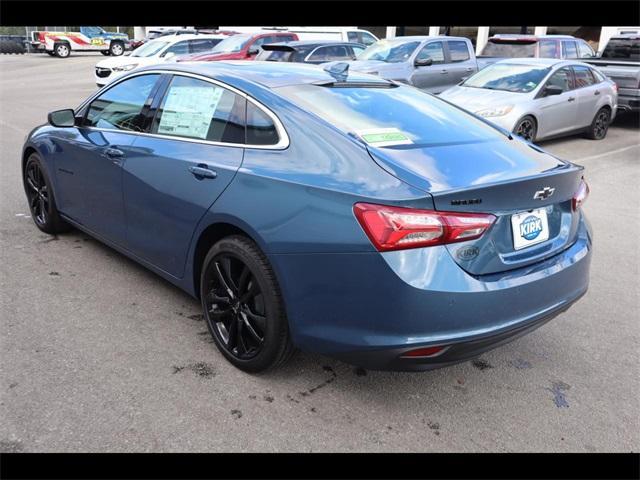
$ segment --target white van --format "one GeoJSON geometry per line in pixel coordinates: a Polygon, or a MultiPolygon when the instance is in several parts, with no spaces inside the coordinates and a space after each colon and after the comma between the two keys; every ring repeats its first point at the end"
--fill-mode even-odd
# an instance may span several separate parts
{"type": "Polygon", "coordinates": [[[367,46],[378,41],[377,37],[369,32],[355,27],[254,27],[220,26],[219,30],[230,30],[243,33],[253,33],[265,31],[267,32],[274,31],[284,31],[296,33],[300,40],[333,40],[337,42],[354,42],[363,44],[367,46]]]}

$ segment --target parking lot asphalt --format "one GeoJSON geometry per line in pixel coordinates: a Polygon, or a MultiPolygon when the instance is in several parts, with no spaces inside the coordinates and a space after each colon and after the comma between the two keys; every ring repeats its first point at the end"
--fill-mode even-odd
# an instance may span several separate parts
{"type": "Polygon", "coordinates": [[[638,452],[640,444],[640,257],[640,129],[634,116],[619,117],[602,142],[574,136],[541,144],[556,155],[584,165],[592,193],[585,207],[595,233],[590,290],[584,298],[565,313],[539,329],[472,362],[424,373],[369,372],[317,355],[300,354],[277,372],[255,376],[234,369],[218,352],[208,334],[197,301],[127,258],[77,231],[53,237],[40,233],[31,220],[21,183],[20,150],[29,129],[45,121],[47,111],[76,106],[95,89],[92,68],[103,56],[86,54],[60,59],[44,55],[0,56],[0,451],[297,451],[453,451],[638,452]]]}

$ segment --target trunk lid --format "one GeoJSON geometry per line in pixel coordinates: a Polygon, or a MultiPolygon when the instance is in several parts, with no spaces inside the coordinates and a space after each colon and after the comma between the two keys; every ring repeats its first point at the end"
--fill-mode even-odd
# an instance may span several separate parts
{"type": "Polygon", "coordinates": [[[410,145],[378,148],[368,145],[369,154],[380,166],[396,177],[431,194],[436,210],[446,211],[491,213],[497,217],[493,226],[479,239],[446,245],[455,261],[470,274],[479,275],[495,273],[526,266],[558,253],[572,244],[576,240],[578,217],[572,210],[571,200],[581,182],[583,168],[561,160],[526,142],[515,138],[511,140],[493,140],[424,146],[410,145]],[[544,208],[547,217],[549,238],[543,242],[517,250],[514,246],[514,228],[511,221],[512,215],[544,208]],[[536,192],[553,189],[553,193],[546,198],[533,199],[536,192]]]}

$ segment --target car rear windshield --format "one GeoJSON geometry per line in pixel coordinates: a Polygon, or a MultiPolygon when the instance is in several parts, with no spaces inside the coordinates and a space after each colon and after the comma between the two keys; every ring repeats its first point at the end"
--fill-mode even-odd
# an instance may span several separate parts
{"type": "Polygon", "coordinates": [[[489,40],[482,52],[481,55],[486,56],[505,57],[512,58],[531,58],[535,57],[536,41],[530,41],[526,42],[518,41],[489,40]]]}
{"type": "Polygon", "coordinates": [[[640,61],[640,37],[635,38],[621,39],[613,38],[609,40],[602,54],[602,58],[617,58],[632,61],[640,61]]]}
{"type": "Polygon", "coordinates": [[[418,146],[480,141],[503,138],[501,133],[475,117],[433,96],[412,87],[400,86],[395,88],[333,87],[307,84],[281,87],[274,90],[306,111],[312,112],[344,132],[360,138],[370,130],[384,129],[399,138],[406,137],[410,143],[401,148],[412,148],[411,144],[418,146]]]}
{"type": "Polygon", "coordinates": [[[416,41],[405,42],[381,40],[370,46],[358,55],[357,60],[374,60],[392,63],[398,63],[406,61],[416,49],[419,46],[420,42],[416,41]]]}
{"type": "Polygon", "coordinates": [[[475,74],[462,83],[463,86],[468,87],[523,93],[529,92],[535,89],[546,76],[551,69],[550,67],[501,63],[497,63],[489,66],[475,74]]]}

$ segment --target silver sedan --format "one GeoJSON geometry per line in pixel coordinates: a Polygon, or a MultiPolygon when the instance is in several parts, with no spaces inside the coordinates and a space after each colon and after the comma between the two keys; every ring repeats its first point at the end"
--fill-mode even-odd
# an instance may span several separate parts
{"type": "Polygon", "coordinates": [[[598,140],[605,137],[610,123],[615,118],[617,107],[617,88],[614,82],[603,75],[596,67],[577,61],[527,58],[502,60],[481,70],[458,85],[441,93],[439,97],[480,116],[530,141],[584,131],[589,138],[598,140]]]}

